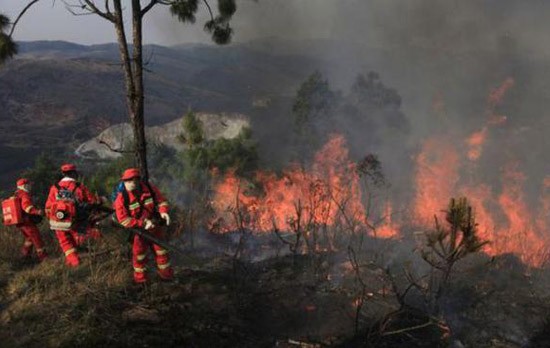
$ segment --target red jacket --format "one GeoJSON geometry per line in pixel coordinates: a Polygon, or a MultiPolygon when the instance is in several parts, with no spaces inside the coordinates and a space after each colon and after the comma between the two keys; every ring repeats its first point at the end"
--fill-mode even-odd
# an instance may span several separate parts
{"type": "Polygon", "coordinates": [[[34,215],[38,215],[39,211],[34,205],[32,201],[32,199],[30,193],[21,189],[17,189],[15,192],[15,196],[21,199],[21,207],[22,209],[26,214],[23,215],[23,223],[28,224],[26,223],[31,223],[31,221],[29,215],[30,214],[34,215]]]}
{"type": "MultiPolygon", "coordinates": [[[[79,183],[75,191],[75,187],[77,186],[77,181],[71,178],[65,177],[59,181],[58,185],[63,188],[73,191],[77,200],[82,203],[95,204],[100,203],[99,198],[91,193],[88,188],[83,185],[84,184],[79,183]]],[[[50,190],[46,204],[45,208],[46,212],[46,216],[50,217],[50,210],[52,205],[56,200],[56,196],[58,192],[57,186],[53,185],[50,190]]]]}
{"type": "Polygon", "coordinates": [[[152,218],[156,210],[160,213],[168,213],[169,206],[167,201],[155,185],[149,184],[153,191],[153,195],[145,183],[141,182],[140,181],[139,188],[133,191],[126,191],[128,195],[128,201],[126,206],[125,202],[124,193],[120,192],[115,200],[114,205],[116,216],[121,225],[128,228],[132,228],[136,227],[141,228],[144,226],[144,220],[152,218]],[[157,205],[155,207],[155,200],[157,205]]]}

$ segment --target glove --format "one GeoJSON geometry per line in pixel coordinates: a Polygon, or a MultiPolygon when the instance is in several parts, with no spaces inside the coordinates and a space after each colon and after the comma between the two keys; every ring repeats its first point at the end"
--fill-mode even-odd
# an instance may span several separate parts
{"type": "Polygon", "coordinates": [[[155,226],[151,220],[147,219],[145,219],[144,222],[144,229],[147,230],[154,228],[155,226]]]}
{"type": "Polygon", "coordinates": [[[41,209],[37,209],[35,216],[36,215],[42,216],[43,215],[43,211],[41,209]]]}
{"type": "Polygon", "coordinates": [[[169,226],[170,224],[170,216],[166,213],[160,213],[161,218],[165,220],[166,221],[166,225],[169,226]]]}

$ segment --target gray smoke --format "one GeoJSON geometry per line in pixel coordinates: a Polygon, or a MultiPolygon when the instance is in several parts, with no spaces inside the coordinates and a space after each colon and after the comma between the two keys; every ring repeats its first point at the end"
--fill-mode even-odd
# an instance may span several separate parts
{"type": "MultiPolygon", "coordinates": [[[[300,40],[280,48],[280,54],[299,52],[312,54],[325,62],[321,69],[332,85],[347,91],[358,73],[378,72],[384,84],[396,89],[403,98],[402,110],[411,123],[410,137],[401,140],[414,146],[427,135],[436,132],[447,132],[456,136],[457,142],[484,126],[487,120],[487,96],[509,77],[516,81],[495,111],[508,117],[508,123],[491,129],[487,146],[481,159],[482,169],[488,180],[498,184],[499,170],[509,160],[519,161],[528,178],[527,188],[534,200],[542,179],[550,168],[550,156],[545,148],[548,117],[547,78],[549,49],[547,33],[550,25],[545,15],[550,9],[550,3],[539,1],[492,0],[440,1],[427,0],[411,1],[386,0],[372,1],[361,0],[325,1],[274,0],[254,2],[240,1],[240,12],[235,18],[235,41],[274,36],[286,40],[300,40]],[[436,113],[432,105],[437,98],[442,102],[443,110],[436,113]]],[[[386,144],[385,154],[393,145],[386,144]]],[[[381,163],[392,161],[386,156],[381,163]]]]}
{"type": "MultiPolygon", "coordinates": [[[[533,205],[537,201],[542,179],[550,170],[550,155],[546,149],[546,135],[549,123],[546,72],[550,70],[547,60],[550,55],[547,16],[550,3],[542,1],[486,0],[455,0],[449,1],[419,0],[411,1],[389,0],[240,0],[232,24],[235,30],[234,44],[252,41],[252,47],[264,47],[273,53],[283,55],[299,54],[313,56],[319,63],[304,75],[319,69],[333,87],[347,93],[359,73],[365,75],[370,71],[376,71],[385,85],[396,90],[402,98],[401,110],[411,127],[407,134],[390,134],[387,142],[378,144],[376,148],[383,166],[395,173],[406,167],[402,155],[392,156],[397,141],[414,154],[421,140],[433,133],[447,134],[462,149],[466,137],[486,125],[488,114],[487,96],[510,77],[515,83],[494,112],[507,116],[507,124],[490,128],[488,142],[480,159],[481,179],[492,184],[496,192],[500,191],[500,169],[511,161],[517,161],[527,176],[526,188],[533,205]],[[441,105],[434,111],[434,100],[441,105]]],[[[207,35],[201,32],[206,13],[202,10],[196,25],[183,27],[179,24],[166,24],[165,13],[153,13],[152,23],[176,39],[183,33],[194,33],[207,41],[207,35]]],[[[365,148],[365,153],[373,152],[368,143],[359,141],[351,147],[358,149],[365,148]]],[[[369,129],[362,130],[350,125],[350,133],[369,135],[369,129]]]]}

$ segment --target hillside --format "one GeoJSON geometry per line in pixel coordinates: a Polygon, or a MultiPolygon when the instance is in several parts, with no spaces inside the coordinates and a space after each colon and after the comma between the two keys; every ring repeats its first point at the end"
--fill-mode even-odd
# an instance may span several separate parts
{"type": "MultiPolygon", "coordinates": [[[[273,235],[256,235],[247,237],[241,257],[234,256],[240,242],[237,234],[227,235],[200,234],[200,243],[193,246],[188,235],[172,231],[173,244],[185,249],[183,254],[171,253],[177,279],[170,283],[161,282],[151,271],[151,283],[146,286],[133,284],[125,232],[106,227],[103,239],[88,244],[81,252],[83,263],[77,270],[65,267],[53,236],[42,228],[50,256],[44,263],[18,258],[19,233],[0,227],[0,343],[7,347],[95,347],[99,346],[128,347],[302,347],[307,348],[340,347],[419,348],[450,347],[511,348],[543,348],[550,342],[547,323],[548,303],[548,270],[528,269],[510,254],[491,260],[482,254],[468,259],[454,275],[449,297],[444,303],[444,317],[429,317],[421,311],[399,304],[400,298],[410,280],[400,271],[402,264],[392,262],[385,271],[378,262],[412,255],[413,244],[406,240],[366,240],[367,249],[357,265],[352,256],[343,251],[319,252],[291,256],[285,246],[273,235]]],[[[412,288],[407,301],[421,306],[422,294],[412,288]]]]}
{"type": "MultiPolygon", "coordinates": [[[[0,166],[0,188],[10,183],[20,170],[31,164],[35,156],[46,149],[50,152],[70,157],[78,145],[96,135],[111,125],[126,122],[122,74],[118,64],[118,50],[115,44],[85,46],[56,41],[50,42],[20,42],[21,54],[0,69],[0,146],[2,150],[0,166]]],[[[245,46],[219,47],[200,45],[184,45],[171,48],[151,45],[144,48],[148,63],[145,77],[146,93],[146,122],[150,125],[163,124],[180,117],[190,109],[203,112],[238,112],[250,115],[261,114],[269,115],[278,109],[277,104],[293,93],[303,78],[312,71],[314,60],[292,56],[282,56],[274,52],[261,52],[245,46]]]]}

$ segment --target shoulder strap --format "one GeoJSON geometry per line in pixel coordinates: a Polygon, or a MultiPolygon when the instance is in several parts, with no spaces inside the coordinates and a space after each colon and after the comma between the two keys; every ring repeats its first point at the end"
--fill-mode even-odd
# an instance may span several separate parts
{"type": "Polygon", "coordinates": [[[154,203],[155,207],[157,207],[157,199],[155,193],[155,192],[152,188],[149,182],[147,181],[145,184],[149,190],[154,203]]]}
{"type": "MultiPolygon", "coordinates": [[[[128,192],[125,187],[119,192],[122,194],[123,198],[123,203],[126,210],[128,212],[130,211],[129,206],[130,200],[128,192]]],[[[155,207],[157,206],[156,196],[154,191],[148,182],[145,184],[149,191],[153,200],[155,207]]],[[[141,187],[141,182],[138,189],[138,197],[141,197],[141,192],[142,194],[141,187]]],[[[140,202],[141,207],[143,205],[141,201],[140,202]]]]}
{"type": "MultiPolygon", "coordinates": [[[[75,186],[73,190],[71,191],[70,191],[73,195],[75,200],[79,201],[78,200],[75,194],[76,190],[80,187],[80,183],[79,182],[75,182],[75,186]]],[[[53,185],[57,188],[58,192],[59,191],[62,189],[58,182],[53,185]]]]}
{"type": "Polygon", "coordinates": [[[123,188],[120,192],[123,196],[123,200],[124,206],[126,209],[129,214],[129,201],[130,201],[128,192],[127,192],[126,188],[123,188]]]}

